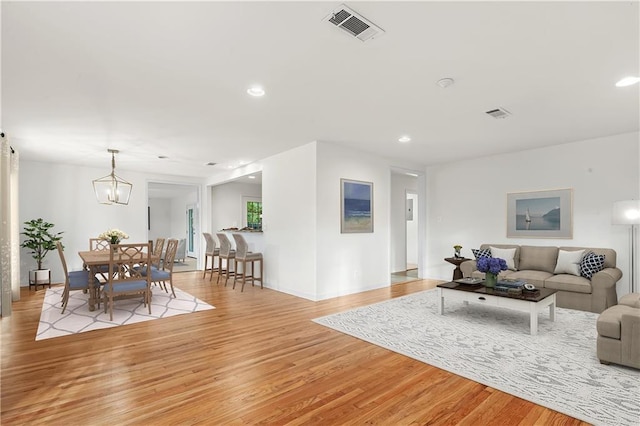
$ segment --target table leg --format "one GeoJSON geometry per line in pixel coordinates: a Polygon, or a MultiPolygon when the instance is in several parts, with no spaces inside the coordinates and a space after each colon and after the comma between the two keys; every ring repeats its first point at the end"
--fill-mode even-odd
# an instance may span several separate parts
{"type": "Polygon", "coordinates": [[[456,266],[453,272],[453,277],[452,281],[458,280],[463,278],[463,274],[459,266],[460,265],[456,266]]]}
{"type": "Polygon", "coordinates": [[[533,336],[537,335],[538,329],[538,314],[537,309],[535,303],[531,303],[530,306],[530,334],[533,336]]]}
{"type": "Polygon", "coordinates": [[[441,315],[443,315],[444,307],[444,297],[443,292],[441,288],[438,288],[438,313],[441,315]]]}
{"type": "Polygon", "coordinates": [[[555,314],[556,298],[556,294],[554,294],[550,297],[552,297],[552,302],[549,306],[549,315],[552,322],[555,322],[555,314]]]}
{"type": "Polygon", "coordinates": [[[94,279],[96,272],[96,271],[91,265],[88,269],[89,273],[88,275],[89,285],[88,283],[89,291],[89,311],[95,311],[96,291],[94,284],[94,279]]]}

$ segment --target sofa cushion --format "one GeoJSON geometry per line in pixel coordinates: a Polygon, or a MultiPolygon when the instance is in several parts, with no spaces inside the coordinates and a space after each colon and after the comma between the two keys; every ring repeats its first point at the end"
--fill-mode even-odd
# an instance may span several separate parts
{"type": "Polygon", "coordinates": [[[567,274],[558,274],[560,275],[555,275],[545,280],[544,287],[547,288],[577,293],[584,293],[588,294],[592,293],[591,281],[583,277],[575,276],[567,274]]]}
{"type": "Polygon", "coordinates": [[[621,297],[618,302],[618,304],[623,305],[624,305],[636,308],[640,308],[640,293],[631,293],[621,297]]]}
{"type": "Polygon", "coordinates": [[[519,269],[520,246],[521,245],[505,244],[482,244],[479,249],[489,249],[489,251],[491,247],[494,247],[502,249],[516,249],[515,256],[514,255],[515,265],[515,270],[519,269]]]}
{"type": "Polygon", "coordinates": [[[600,314],[597,320],[597,331],[600,336],[616,339],[621,339],[621,320],[623,315],[626,314],[637,315],[637,309],[626,305],[615,305],[608,308],[600,314]]]}
{"type": "Polygon", "coordinates": [[[614,249],[599,248],[577,247],[559,247],[559,249],[566,250],[575,250],[584,249],[585,253],[592,252],[598,255],[604,255],[605,259],[604,268],[616,268],[617,255],[614,249]]]}
{"type": "Polygon", "coordinates": [[[558,247],[542,246],[522,246],[520,250],[520,254],[519,269],[524,270],[532,270],[545,271],[551,274],[554,272],[558,255],[558,247]]]}
{"type": "Polygon", "coordinates": [[[476,260],[478,260],[483,257],[491,257],[491,250],[489,249],[472,249],[472,252],[475,257],[476,260]]]}
{"type": "Polygon", "coordinates": [[[588,252],[590,253],[585,254],[581,262],[580,268],[582,276],[586,278],[591,279],[594,274],[602,270],[604,266],[605,259],[605,255],[598,255],[592,252],[588,252]]]}
{"type": "Polygon", "coordinates": [[[507,264],[507,269],[514,271],[516,270],[515,262],[515,258],[516,248],[508,248],[506,249],[494,247],[490,247],[491,253],[492,258],[500,258],[505,260],[507,264]]]}
{"type": "Polygon", "coordinates": [[[553,274],[544,271],[528,270],[519,270],[521,271],[516,271],[509,274],[509,279],[516,279],[523,280],[539,288],[543,288],[545,286],[544,283],[546,279],[553,276],[553,274]]]}
{"type": "Polygon", "coordinates": [[[556,274],[569,274],[577,276],[580,276],[580,265],[584,254],[584,250],[567,251],[563,250],[559,250],[558,255],[556,266],[554,272],[556,274]]]}

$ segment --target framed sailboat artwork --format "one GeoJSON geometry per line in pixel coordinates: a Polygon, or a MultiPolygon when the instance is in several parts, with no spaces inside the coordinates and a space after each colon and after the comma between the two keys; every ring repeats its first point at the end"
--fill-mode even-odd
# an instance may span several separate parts
{"type": "Polygon", "coordinates": [[[511,193],[507,193],[507,238],[514,238],[530,237],[535,238],[572,238],[572,208],[573,192],[572,188],[511,193]]]}

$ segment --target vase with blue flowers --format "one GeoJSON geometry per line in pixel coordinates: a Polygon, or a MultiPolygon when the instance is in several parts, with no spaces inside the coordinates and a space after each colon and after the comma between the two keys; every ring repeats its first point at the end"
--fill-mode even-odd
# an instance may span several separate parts
{"type": "Polygon", "coordinates": [[[505,260],[500,258],[486,257],[481,257],[477,262],[477,269],[480,271],[485,273],[485,287],[490,288],[494,288],[497,282],[497,277],[500,271],[507,270],[507,264],[505,260]]]}

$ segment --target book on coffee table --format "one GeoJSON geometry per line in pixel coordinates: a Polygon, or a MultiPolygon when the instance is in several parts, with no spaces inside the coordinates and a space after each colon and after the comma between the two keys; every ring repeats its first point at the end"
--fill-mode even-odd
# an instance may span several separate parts
{"type": "Polygon", "coordinates": [[[511,288],[519,288],[523,287],[526,282],[522,280],[512,279],[501,279],[497,280],[496,286],[506,287],[511,288]]]}

